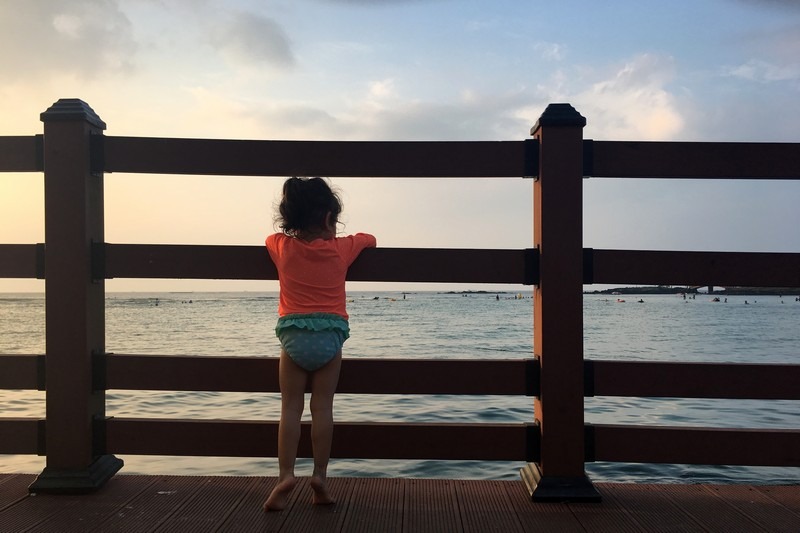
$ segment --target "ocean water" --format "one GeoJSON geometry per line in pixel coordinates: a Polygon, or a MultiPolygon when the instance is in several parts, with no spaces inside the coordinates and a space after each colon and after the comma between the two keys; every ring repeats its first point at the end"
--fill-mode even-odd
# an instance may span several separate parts
{"type": "MultiPolygon", "coordinates": [[[[730,296],[727,302],[712,302],[707,294],[688,299],[670,295],[622,297],[628,301],[619,303],[616,296],[584,295],[584,345],[586,359],[721,362],[797,363],[800,351],[800,305],[795,296],[730,296]]],[[[529,293],[456,294],[431,292],[351,292],[349,306],[352,335],[345,345],[345,357],[509,359],[532,356],[532,301],[529,293]]],[[[273,334],[277,303],[277,293],[110,293],[106,301],[106,350],[119,353],[263,356],[279,354],[279,345],[273,334]]],[[[763,428],[800,428],[800,401],[615,398],[597,397],[585,399],[586,422],[603,423],[763,428]]],[[[344,421],[523,423],[534,417],[531,397],[359,395],[340,394],[336,399],[336,419],[344,421]]],[[[112,390],[107,393],[107,415],[170,418],[278,420],[279,394],[112,390]]],[[[800,483],[800,468],[608,463],[587,463],[587,471],[593,480],[628,482],[800,483]]],[[[335,476],[380,476],[515,479],[524,463],[475,461],[332,460],[329,473],[335,476]]],[[[40,295],[0,294],[0,353],[45,353],[44,298],[40,295]]],[[[277,459],[124,456],[124,473],[222,475],[277,475],[277,459]]],[[[0,417],[44,417],[44,393],[36,391],[0,391],[0,417]]],[[[38,472],[44,467],[43,457],[0,455],[0,472],[38,472]]],[[[298,460],[298,475],[310,473],[310,460],[298,460]]]]}

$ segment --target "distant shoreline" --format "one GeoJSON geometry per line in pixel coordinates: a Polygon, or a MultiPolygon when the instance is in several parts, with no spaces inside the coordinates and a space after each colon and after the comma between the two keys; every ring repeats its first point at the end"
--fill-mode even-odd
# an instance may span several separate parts
{"type": "Polygon", "coordinates": [[[591,291],[584,291],[584,294],[598,294],[643,295],[666,294],[707,294],[730,295],[751,295],[755,296],[764,295],[772,295],[776,296],[789,295],[800,295],[800,288],[792,287],[730,287],[724,288],[716,287],[714,291],[710,292],[704,291],[700,292],[697,288],[672,286],[641,286],[637,287],[621,287],[591,291]]]}
{"type": "MultiPolygon", "coordinates": [[[[701,292],[695,287],[667,286],[630,286],[593,290],[584,290],[582,294],[589,295],[595,294],[602,295],[651,295],[674,294],[709,294],[704,285],[701,292]]],[[[135,291],[106,291],[106,298],[122,297],[133,295],[140,297],[153,297],[161,295],[175,297],[179,297],[192,294],[201,295],[223,294],[228,295],[263,295],[278,296],[278,290],[257,291],[253,290],[213,291],[204,290],[192,291],[139,290],[135,291]]],[[[398,290],[394,289],[384,290],[377,289],[362,291],[348,291],[348,294],[367,293],[413,294],[420,293],[427,293],[449,295],[486,295],[529,294],[533,287],[527,287],[522,290],[492,290],[488,289],[474,290],[398,290]]],[[[710,294],[729,296],[733,295],[754,296],[764,295],[785,296],[800,296],[800,287],[717,287],[710,294]]],[[[26,297],[45,298],[45,291],[0,292],[0,297],[26,297]]]]}

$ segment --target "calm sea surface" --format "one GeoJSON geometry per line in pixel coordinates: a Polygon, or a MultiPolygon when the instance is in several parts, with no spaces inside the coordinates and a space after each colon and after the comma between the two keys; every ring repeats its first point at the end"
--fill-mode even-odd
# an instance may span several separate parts
{"type": "MultiPolygon", "coordinates": [[[[593,359],[773,363],[797,363],[800,359],[800,305],[795,296],[734,296],[716,304],[706,294],[688,300],[672,295],[625,297],[626,303],[618,303],[615,296],[585,295],[585,357],[593,359]]],[[[532,350],[532,303],[529,292],[517,300],[514,293],[472,294],[352,292],[349,297],[352,336],[345,345],[345,357],[440,358],[508,359],[530,357],[532,350]]],[[[116,353],[276,356],[280,349],[272,331],[277,317],[276,293],[111,293],[107,299],[107,351],[116,353]]],[[[586,422],[603,423],[761,428],[800,428],[800,402],[792,401],[615,398],[586,398],[586,422]]],[[[486,397],[370,395],[341,395],[336,400],[336,418],[341,421],[468,422],[507,423],[532,421],[533,414],[531,397],[486,397]]],[[[276,420],[280,417],[278,394],[108,391],[108,395],[107,415],[164,418],[276,420]]],[[[586,470],[595,481],[785,483],[800,483],[799,468],[722,467],[687,465],[589,463],[586,470]]],[[[381,461],[333,459],[330,475],[515,479],[523,463],[466,461],[381,461]]],[[[44,298],[40,295],[0,294],[0,353],[45,353],[44,298]]],[[[277,475],[276,459],[124,456],[124,473],[234,475],[277,475]]],[[[0,417],[44,417],[44,394],[37,391],[0,391],[0,417]]],[[[41,457],[0,455],[0,472],[38,472],[44,467],[41,457]]],[[[298,461],[298,475],[310,473],[309,460],[298,461]]]]}

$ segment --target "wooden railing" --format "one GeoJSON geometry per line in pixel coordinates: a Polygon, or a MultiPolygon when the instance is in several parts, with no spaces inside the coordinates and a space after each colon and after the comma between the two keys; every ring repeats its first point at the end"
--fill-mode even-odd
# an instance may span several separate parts
{"type": "MultiPolygon", "coordinates": [[[[348,272],[349,281],[510,283],[534,285],[534,351],[531,358],[512,360],[447,360],[345,359],[338,391],[362,394],[415,394],[528,395],[535,399],[529,424],[413,424],[337,422],[333,456],[362,458],[515,460],[530,463],[521,473],[535,500],[599,500],[584,470],[585,461],[607,461],[800,466],[800,430],[592,425],[584,424],[583,396],[621,396],[780,399],[800,400],[800,365],[629,362],[583,359],[582,287],[584,283],[617,284],[729,285],[800,287],[800,253],[758,253],[598,250],[582,248],[582,177],[800,179],[800,144],[621,142],[583,140],[584,119],[569,104],[551,104],[532,130],[533,139],[505,142],[346,142],[246,141],[112,137],[101,135],[106,125],[83,101],[61,99],[43,114],[44,136],[0,137],[0,171],[45,173],[46,244],[0,245],[0,277],[46,279],[46,355],[0,355],[0,388],[46,390],[46,419],[0,418],[0,453],[47,455],[47,465],[31,490],[80,493],[99,487],[123,465],[113,454],[276,456],[277,422],[137,419],[105,417],[106,389],[277,392],[277,358],[105,354],[104,280],[117,278],[278,279],[262,246],[121,245],[104,242],[102,173],[117,172],[279,176],[304,175],[383,177],[534,177],[534,244],[525,250],[453,249],[376,249],[364,251],[348,272]]],[[[299,453],[309,457],[312,451],[303,443],[299,453]]]]}

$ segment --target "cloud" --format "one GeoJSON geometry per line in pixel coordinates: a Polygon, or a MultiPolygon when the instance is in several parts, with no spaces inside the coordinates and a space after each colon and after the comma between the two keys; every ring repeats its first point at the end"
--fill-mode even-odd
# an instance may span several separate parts
{"type": "Polygon", "coordinates": [[[369,83],[369,93],[372,97],[380,99],[390,97],[395,94],[394,83],[393,79],[385,79],[387,80],[374,81],[369,83]]]}
{"type": "Polygon", "coordinates": [[[256,108],[242,114],[255,122],[260,135],[267,138],[305,140],[313,139],[324,140],[334,140],[355,139],[346,135],[347,127],[343,121],[329,112],[314,105],[299,103],[284,103],[280,104],[259,104],[256,108]]]}
{"type": "Polygon", "coordinates": [[[723,69],[723,75],[734,77],[761,83],[767,83],[800,79],[800,63],[784,65],[777,65],[761,60],[752,60],[735,67],[730,67],[723,69]]]}
{"type": "Polygon", "coordinates": [[[671,57],[648,54],[639,54],[621,65],[608,67],[575,66],[556,70],[547,78],[536,84],[532,90],[533,94],[526,94],[527,102],[520,103],[512,115],[533,124],[549,102],[570,102],[587,120],[587,127],[584,134],[587,138],[622,140],[663,140],[673,138],[682,131],[685,123],[677,99],[668,88],[675,76],[675,64],[671,57]]]}
{"type": "Polygon", "coordinates": [[[566,52],[566,47],[562,44],[547,42],[538,42],[533,47],[534,51],[538,53],[542,59],[550,61],[560,61],[565,58],[566,52]]]}
{"type": "Polygon", "coordinates": [[[747,60],[737,65],[728,65],[720,69],[722,76],[735,78],[762,83],[767,83],[796,80],[800,79],[800,20],[778,26],[774,26],[744,33],[740,40],[747,60]]]}
{"type": "Polygon", "coordinates": [[[238,64],[284,68],[291,68],[296,61],[289,37],[280,24],[273,19],[252,13],[240,12],[232,15],[226,20],[212,34],[211,41],[214,46],[221,51],[226,58],[238,64]]]}
{"type": "Polygon", "coordinates": [[[133,35],[132,24],[114,0],[28,0],[24,2],[0,2],[0,71],[6,73],[6,79],[38,79],[48,78],[57,73],[69,73],[77,77],[96,77],[101,73],[129,71],[133,68],[138,47],[133,35]]]}
{"type": "Polygon", "coordinates": [[[525,138],[548,103],[565,101],[573,104],[590,122],[585,135],[607,139],[657,140],[674,138],[683,130],[685,122],[677,98],[667,89],[675,76],[675,63],[670,57],[641,54],[616,67],[593,69],[585,67],[557,70],[544,85],[521,86],[503,93],[484,93],[468,86],[460,87],[455,97],[434,100],[411,98],[405,93],[403,79],[394,77],[364,82],[362,91],[333,109],[312,101],[276,101],[269,104],[248,105],[244,113],[260,124],[264,135],[278,138],[372,140],[504,140],[525,138]]]}
{"type": "MultiPolygon", "coordinates": [[[[430,101],[410,98],[402,92],[394,78],[365,81],[362,91],[333,107],[327,107],[317,101],[289,101],[285,100],[249,102],[222,106],[228,109],[240,108],[235,114],[259,125],[257,135],[268,138],[358,140],[504,140],[525,138],[534,121],[516,115],[517,108],[531,100],[522,91],[500,94],[484,94],[468,89],[462,90],[457,97],[443,101],[430,101]]],[[[218,94],[214,100],[223,102],[227,96],[218,94]]]]}
{"type": "Polygon", "coordinates": [[[580,112],[591,119],[589,125],[593,134],[603,138],[616,139],[656,140],[673,138],[685,125],[674,96],[665,88],[674,76],[674,62],[672,58],[648,54],[642,54],[635,57],[605,79],[594,82],[588,88],[573,95],[572,99],[580,112]]]}
{"type": "Polygon", "coordinates": [[[523,89],[501,93],[486,94],[467,88],[460,90],[458,97],[441,101],[429,101],[407,98],[396,89],[393,82],[384,87],[385,81],[378,84],[382,91],[376,92],[374,83],[370,85],[370,90],[367,95],[353,105],[346,113],[347,131],[357,138],[392,140],[503,140],[525,138],[532,123],[528,119],[517,115],[517,109],[531,100],[523,89]]]}

